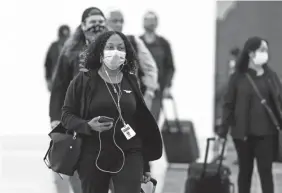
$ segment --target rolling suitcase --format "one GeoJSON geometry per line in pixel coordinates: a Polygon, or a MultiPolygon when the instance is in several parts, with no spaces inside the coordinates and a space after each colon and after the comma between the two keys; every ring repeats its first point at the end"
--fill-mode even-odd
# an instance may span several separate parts
{"type": "Polygon", "coordinates": [[[191,164],[188,170],[188,177],[186,182],[186,186],[185,193],[228,193],[235,192],[234,185],[230,180],[231,173],[230,169],[222,164],[223,160],[223,156],[227,140],[224,141],[222,149],[220,155],[210,163],[207,163],[208,155],[210,144],[210,142],[215,140],[215,138],[207,138],[207,144],[204,163],[195,163],[191,164]]]}
{"type": "Polygon", "coordinates": [[[172,96],[163,99],[169,100],[173,103],[174,114],[175,120],[168,120],[166,112],[162,104],[162,111],[165,117],[165,121],[162,130],[162,134],[163,140],[168,162],[171,163],[192,163],[196,161],[199,157],[199,149],[193,123],[188,120],[179,120],[176,105],[174,100],[172,96]]]}

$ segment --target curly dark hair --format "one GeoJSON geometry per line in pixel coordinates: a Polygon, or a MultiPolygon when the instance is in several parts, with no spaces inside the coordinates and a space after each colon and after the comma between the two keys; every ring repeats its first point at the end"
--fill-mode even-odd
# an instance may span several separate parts
{"type": "Polygon", "coordinates": [[[264,41],[268,44],[267,40],[264,39],[256,36],[248,39],[245,43],[243,49],[240,54],[236,63],[236,71],[242,73],[246,72],[248,68],[250,58],[249,55],[252,52],[256,52],[254,51],[258,50],[261,45],[262,41],[264,41]]]}
{"type": "Polygon", "coordinates": [[[126,62],[124,66],[122,68],[122,72],[133,73],[136,75],[137,70],[138,62],[137,56],[132,45],[124,34],[120,32],[114,31],[109,31],[101,34],[95,41],[90,44],[86,50],[84,64],[85,68],[89,69],[90,70],[99,70],[102,65],[101,60],[101,56],[103,56],[103,52],[107,41],[111,36],[116,34],[120,36],[124,42],[125,46],[126,54],[126,62]]]}

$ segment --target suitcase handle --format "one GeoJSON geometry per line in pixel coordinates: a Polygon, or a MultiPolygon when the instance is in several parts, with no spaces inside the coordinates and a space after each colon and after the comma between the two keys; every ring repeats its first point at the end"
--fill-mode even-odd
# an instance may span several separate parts
{"type": "MultiPolygon", "coordinates": [[[[205,159],[204,161],[203,168],[202,179],[205,176],[206,170],[207,165],[208,155],[210,144],[211,141],[215,141],[216,139],[214,136],[213,138],[209,138],[207,139],[207,143],[205,155],[205,159]]],[[[219,175],[220,171],[220,168],[221,170],[224,155],[227,139],[226,137],[223,143],[223,147],[220,154],[219,161],[220,161],[219,164],[218,169],[217,171],[219,175]]]]}
{"type": "MultiPolygon", "coordinates": [[[[175,100],[174,99],[172,95],[171,95],[167,97],[162,97],[161,101],[162,100],[163,101],[164,99],[168,99],[172,101],[173,103],[173,108],[175,119],[174,121],[177,129],[179,133],[182,133],[182,128],[180,123],[177,109],[175,100]]],[[[170,124],[169,126],[167,115],[165,110],[164,107],[163,103],[162,102],[161,109],[164,115],[165,121],[166,126],[167,124],[167,128],[168,132],[172,132],[170,130],[170,124]]]]}
{"type": "MultiPolygon", "coordinates": [[[[156,188],[157,184],[157,180],[153,178],[151,178],[150,181],[153,185],[153,188],[152,193],[155,193],[156,188]]],[[[141,193],[145,193],[143,189],[141,187],[141,193]]]]}

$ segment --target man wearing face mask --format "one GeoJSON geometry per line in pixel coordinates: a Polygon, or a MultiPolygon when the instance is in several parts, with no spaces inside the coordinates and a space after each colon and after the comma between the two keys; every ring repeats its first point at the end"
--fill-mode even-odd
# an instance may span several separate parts
{"type": "Polygon", "coordinates": [[[65,25],[63,25],[59,27],[58,34],[58,40],[52,43],[48,50],[45,62],[45,77],[47,84],[47,85],[49,92],[51,92],[52,84],[51,78],[52,78],[53,71],[57,62],[59,55],[64,44],[67,39],[69,38],[70,34],[70,30],[69,26],[65,25]]]}
{"type": "MultiPolygon", "coordinates": [[[[139,71],[138,75],[140,79],[141,86],[141,90],[144,95],[144,99],[146,103],[148,108],[151,109],[152,103],[152,101],[155,95],[155,92],[158,87],[158,71],[157,66],[150,52],[141,39],[132,35],[128,35],[130,36],[127,36],[135,50],[137,54],[139,61],[140,66],[139,67],[139,71]]],[[[115,31],[122,32],[124,22],[124,18],[122,13],[120,10],[116,9],[111,9],[107,14],[107,26],[109,30],[113,30],[115,31]]]]}
{"type": "Polygon", "coordinates": [[[170,89],[175,69],[170,45],[166,39],[156,34],[156,29],[158,24],[158,20],[157,15],[153,12],[147,12],[144,18],[144,22],[145,34],[140,37],[145,43],[146,47],[148,48],[157,64],[158,72],[158,77],[159,89],[156,93],[153,101],[152,108],[152,113],[157,121],[159,118],[160,110],[162,102],[162,98],[167,95],[170,95],[170,89]]]}
{"type": "MultiPolygon", "coordinates": [[[[80,65],[84,57],[83,53],[87,46],[90,42],[94,41],[97,36],[106,30],[105,25],[105,18],[103,12],[99,9],[95,7],[90,7],[85,10],[82,15],[81,23],[74,33],[66,42],[59,57],[57,65],[52,78],[53,82],[53,87],[51,92],[50,103],[50,110],[49,114],[51,121],[51,127],[52,129],[57,126],[60,122],[61,118],[61,109],[63,105],[67,89],[72,79],[77,75],[80,70],[86,70],[80,65]]],[[[62,180],[56,176],[55,182],[57,186],[57,193],[69,193],[68,185],[65,180],[62,180]]],[[[69,180],[72,187],[74,193],[81,193],[80,182],[77,173],[75,172],[74,176],[70,177],[69,180]]]]}

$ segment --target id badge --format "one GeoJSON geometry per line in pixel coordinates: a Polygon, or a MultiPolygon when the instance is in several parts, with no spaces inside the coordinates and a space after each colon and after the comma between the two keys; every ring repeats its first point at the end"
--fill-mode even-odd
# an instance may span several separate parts
{"type": "Polygon", "coordinates": [[[132,138],[136,135],[135,131],[133,130],[129,124],[126,124],[125,126],[121,128],[121,130],[126,138],[128,140],[132,138]]]}

